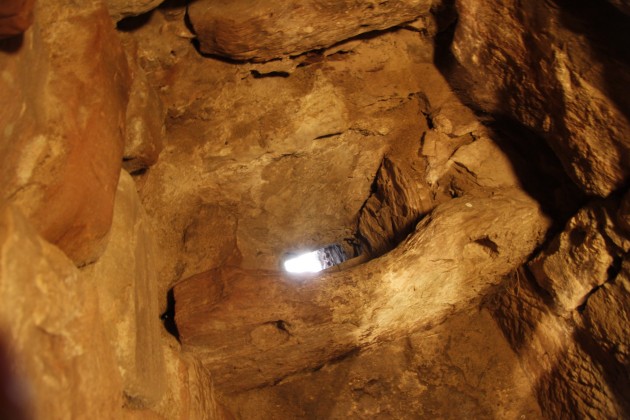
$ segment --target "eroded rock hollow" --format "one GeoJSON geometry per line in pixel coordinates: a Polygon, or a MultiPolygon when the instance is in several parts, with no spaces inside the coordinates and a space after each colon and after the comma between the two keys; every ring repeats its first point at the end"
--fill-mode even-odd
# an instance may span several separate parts
{"type": "Polygon", "coordinates": [[[425,0],[376,1],[138,0],[11,0],[0,5],[0,378],[0,418],[30,419],[239,419],[628,418],[630,414],[630,90],[630,6],[625,2],[425,0]],[[308,257],[309,273],[288,272],[308,257]]]}

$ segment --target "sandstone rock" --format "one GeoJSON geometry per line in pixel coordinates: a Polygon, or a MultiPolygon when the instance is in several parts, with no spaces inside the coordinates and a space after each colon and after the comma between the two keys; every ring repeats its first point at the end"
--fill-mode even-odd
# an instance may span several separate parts
{"type": "Polygon", "coordinates": [[[159,6],[164,0],[106,0],[107,7],[112,18],[117,22],[127,17],[139,15],[150,11],[159,6]]]}
{"type": "Polygon", "coordinates": [[[386,157],[381,164],[372,193],[361,209],[357,230],[357,236],[360,240],[365,252],[372,257],[377,257],[392,249],[404,239],[408,234],[412,232],[420,218],[431,210],[434,206],[434,201],[431,196],[431,192],[427,185],[421,180],[415,179],[412,168],[386,157]]]}
{"type": "Polygon", "coordinates": [[[237,229],[237,221],[232,210],[213,204],[202,203],[197,206],[194,214],[190,215],[188,225],[184,228],[182,242],[181,272],[180,277],[186,278],[198,273],[204,272],[223,266],[237,251],[236,235],[237,229]]]}
{"type": "Polygon", "coordinates": [[[82,278],[72,262],[55,247],[41,239],[16,208],[4,206],[0,212],[0,296],[3,302],[0,308],[0,328],[8,335],[11,353],[15,358],[15,372],[23,380],[34,418],[92,418],[121,419],[121,385],[113,350],[104,332],[105,328],[100,319],[98,299],[94,285],[82,278]]]}
{"type": "Polygon", "coordinates": [[[225,410],[216,398],[212,378],[209,371],[203,367],[199,361],[194,358],[181,353],[177,343],[170,343],[164,347],[165,353],[167,380],[166,379],[167,390],[159,405],[155,409],[162,417],[171,420],[185,420],[189,419],[210,420],[230,419],[231,417],[225,410]]]}
{"type": "Polygon", "coordinates": [[[268,413],[281,412],[285,418],[352,419],[383,418],[407,419],[434,418],[542,418],[533,390],[514,353],[487,311],[474,308],[451,316],[443,323],[371,348],[350,353],[313,371],[286,378],[273,386],[253,390],[228,397],[228,404],[237,417],[255,420],[268,418],[268,413]]]}
{"type": "Polygon", "coordinates": [[[166,110],[158,93],[149,83],[144,70],[138,65],[136,48],[131,47],[126,49],[130,57],[129,62],[132,73],[132,81],[129,101],[126,113],[126,138],[123,156],[123,167],[130,173],[144,170],[156,163],[159,155],[163,148],[163,140],[166,134],[164,122],[166,115],[166,110]]]}
{"type": "Polygon", "coordinates": [[[335,1],[310,0],[306,1],[277,2],[244,0],[234,1],[205,1],[193,2],[189,7],[189,16],[200,42],[200,48],[203,53],[219,55],[239,60],[265,61],[289,55],[297,55],[310,50],[325,48],[344,40],[371,31],[387,29],[400,24],[416,20],[419,16],[428,15],[431,2],[424,0],[409,0],[394,2],[362,2],[353,0],[335,1]]]}
{"type": "Polygon", "coordinates": [[[463,89],[475,104],[483,110],[508,115],[541,135],[550,143],[572,179],[588,193],[606,196],[623,185],[630,174],[627,158],[630,152],[630,125],[627,118],[628,97],[616,88],[630,83],[630,71],[624,58],[627,41],[627,19],[605,4],[595,8],[586,4],[556,5],[552,2],[530,2],[524,5],[514,0],[503,0],[482,4],[474,0],[457,0],[459,17],[451,50],[461,65],[451,73],[453,83],[463,89]]]}
{"type": "Polygon", "coordinates": [[[0,5],[0,38],[15,36],[27,30],[32,23],[33,17],[33,10],[34,0],[11,0],[0,5]]]}
{"type": "Polygon", "coordinates": [[[0,197],[17,205],[45,239],[59,246],[76,264],[81,265],[96,259],[104,247],[111,222],[114,196],[122,158],[128,88],[128,72],[125,58],[110,19],[102,5],[96,1],[70,5],[57,1],[36,2],[34,27],[26,33],[22,47],[14,53],[0,52],[0,66],[2,73],[0,80],[0,126],[4,128],[0,138],[0,177],[3,181],[0,191],[0,197]]]}
{"type": "Polygon", "coordinates": [[[623,263],[621,271],[612,282],[605,284],[589,297],[587,304],[582,315],[588,333],[606,355],[612,358],[616,364],[612,363],[616,371],[623,369],[626,373],[626,384],[630,375],[630,261],[626,259],[623,263]]]}
{"type": "Polygon", "coordinates": [[[271,383],[292,373],[318,366],[355,348],[375,343],[395,332],[399,334],[440,320],[451,310],[464,307],[477,298],[507,270],[521,263],[542,238],[549,223],[531,199],[515,190],[506,195],[498,194],[491,198],[456,199],[442,205],[422,221],[414,234],[403,244],[385,256],[345,272],[295,278],[268,272],[227,269],[200,274],[178,284],[174,288],[176,321],[185,350],[193,350],[213,373],[217,387],[231,392],[271,383]],[[519,230],[514,227],[515,218],[521,221],[519,230]]]}
{"type": "Polygon", "coordinates": [[[459,166],[472,175],[476,183],[481,186],[491,189],[507,188],[520,186],[520,182],[512,163],[508,157],[500,148],[497,144],[487,137],[482,137],[469,144],[461,146],[457,150],[452,157],[454,164],[459,166]]]}
{"type": "Polygon", "coordinates": [[[617,233],[614,223],[614,211],[606,211],[602,202],[585,207],[579,211],[567,224],[564,231],[553,240],[542,253],[533,260],[529,265],[539,285],[552,295],[556,308],[561,312],[569,312],[581,305],[592,290],[608,281],[614,258],[620,253],[627,252],[624,248],[630,247],[627,239],[617,233]]]}
{"type": "Polygon", "coordinates": [[[98,293],[102,318],[108,327],[107,331],[108,337],[115,349],[120,373],[123,381],[123,390],[128,406],[136,408],[151,407],[159,401],[166,385],[165,371],[160,333],[162,328],[158,303],[155,248],[154,239],[136,191],[135,184],[130,175],[123,171],[118,185],[114,211],[114,217],[108,245],[104,253],[98,261],[84,269],[85,280],[96,285],[98,293]]]}
{"type": "MultiPolygon", "coordinates": [[[[617,362],[611,362],[611,356],[623,354],[624,350],[619,353],[607,353],[613,341],[623,346],[627,339],[617,336],[627,327],[619,325],[608,329],[615,316],[622,315],[625,310],[619,307],[626,298],[617,291],[612,291],[607,284],[596,291],[589,299],[584,313],[586,324],[591,325],[592,331],[582,326],[576,329],[572,320],[553,314],[546,298],[535,285],[535,281],[525,269],[520,269],[506,281],[489,303],[489,308],[513,347],[517,349],[526,372],[535,386],[542,411],[552,418],[558,418],[570,413],[576,418],[612,418],[623,417],[628,408],[627,381],[623,367],[617,362]],[[602,302],[613,303],[610,309],[616,314],[604,315],[607,310],[601,306],[602,302]],[[594,299],[592,312],[588,314],[590,299],[594,299]],[[610,330],[610,339],[600,336],[607,335],[610,330]]],[[[584,320],[578,319],[578,325],[583,324],[584,320]]]]}

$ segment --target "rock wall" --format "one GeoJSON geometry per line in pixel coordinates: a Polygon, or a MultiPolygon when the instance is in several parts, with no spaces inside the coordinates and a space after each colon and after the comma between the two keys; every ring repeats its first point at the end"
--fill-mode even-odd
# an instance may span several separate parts
{"type": "Polygon", "coordinates": [[[125,113],[129,92],[129,76],[125,55],[105,9],[98,1],[61,9],[56,2],[38,2],[34,11],[35,19],[33,26],[25,33],[17,50],[12,52],[12,40],[4,40],[2,50],[1,123],[3,127],[1,145],[2,199],[15,203],[29,219],[45,239],[59,246],[76,264],[82,265],[93,261],[103,252],[112,218],[113,202],[120,169],[125,129],[125,113]],[[95,56],[94,50],[103,51],[95,56]]]}
{"type": "Polygon", "coordinates": [[[0,308],[0,346],[6,343],[9,366],[0,347],[0,399],[10,394],[0,417],[66,418],[199,419],[244,418],[411,418],[444,417],[623,418],[629,416],[630,194],[627,190],[630,128],[628,121],[627,5],[624,1],[588,2],[494,0],[490,2],[359,1],[177,1],[121,0],[74,2],[25,0],[0,5],[0,308]],[[363,247],[364,255],[318,275],[293,277],[279,271],[283,255],[346,241],[363,247]]]}
{"type": "Polygon", "coordinates": [[[68,419],[75,418],[132,419],[212,419],[225,417],[214,397],[211,376],[196,360],[182,354],[178,343],[164,332],[160,320],[157,280],[155,236],[140,201],[133,178],[120,167],[133,171],[145,169],[156,161],[162,145],[164,115],[161,100],[148,82],[131,45],[123,46],[105,6],[99,1],[70,4],[59,1],[36,2],[30,29],[31,2],[4,3],[0,11],[0,35],[12,36],[0,41],[0,172],[2,176],[0,222],[0,297],[4,303],[0,312],[0,326],[3,380],[0,402],[0,418],[68,419]]]}
{"type": "Polygon", "coordinates": [[[596,6],[587,1],[534,1],[526,3],[510,0],[481,3],[471,0],[457,0],[456,5],[458,17],[451,49],[459,65],[449,71],[455,82],[477,107],[490,112],[508,115],[543,136],[555,150],[568,174],[589,194],[604,196],[624,187],[629,176],[630,144],[629,101],[625,90],[618,87],[630,83],[630,69],[627,59],[629,17],[605,3],[596,6]]]}
{"type": "Polygon", "coordinates": [[[596,6],[587,2],[529,2],[497,1],[485,4],[464,0],[455,3],[458,16],[451,47],[456,63],[445,63],[445,70],[466,99],[482,110],[507,115],[545,138],[562,162],[567,173],[585,193],[608,198],[590,202],[573,214],[564,227],[526,267],[514,273],[505,289],[498,291],[491,303],[495,318],[521,356],[536,387],[543,412],[551,418],[611,418],[628,416],[628,363],[625,358],[629,328],[626,321],[628,233],[626,201],[630,151],[627,95],[617,88],[627,84],[630,73],[627,60],[627,34],[628,16],[623,14],[624,6],[613,1],[618,10],[603,3],[596,6]]]}

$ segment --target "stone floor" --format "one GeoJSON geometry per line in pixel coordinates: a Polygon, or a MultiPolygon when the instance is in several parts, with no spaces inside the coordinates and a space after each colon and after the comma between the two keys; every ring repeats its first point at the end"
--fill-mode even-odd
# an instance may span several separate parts
{"type": "Polygon", "coordinates": [[[311,372],[290,377],[273,386],[254,390],[227,397],[225,403],[237,419],[500,419],[538,419],[542,416],[526,374],[497,326],[487,311],[474,308],[450,317],[443,323],[384,344],[353,353],[311,372]]]}

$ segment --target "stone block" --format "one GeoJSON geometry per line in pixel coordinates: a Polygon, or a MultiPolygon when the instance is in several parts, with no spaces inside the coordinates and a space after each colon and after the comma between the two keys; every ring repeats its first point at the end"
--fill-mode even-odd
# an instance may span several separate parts
{"type": "Polygon", "coordinates": [[[529,2],[525,4],[515,0],[501,0],[481,3],[475,0],[457,0],[456,5],[459,16],[451,50],[461,65],[451,75],[451,82],[465,90],[475,104],[483,110],[509,116],[545,138],[557,154],[569,176],[587,193],[604,196],[623,186],[630,175],[630,166],[626,163],[630,152],[630,124],[626,116],[630,105],[629,96],[619,87],[630,84],[630,68],[625,60],[627,40],[627,16],[604,3],[596,7],[585,3],[559,6],[552,2],[529,2]]]}
{"type": "Polygon", "coordinates": [[[431,1],[421,0],[388,1],[326,0],[288,1],[247,0],[229,1],[211,1],[205,0],[191,3],[188,11],[192,25],[199,38],[201,51],[208,54],[214,54],[240,60],[266,61],[284,56],[297,55],[307,51],[325,48],[358,35],[372,31],[383,30],[405,23],[413,21],[424,15],[429,15],[431,1]]]}
{"type": "Polygon", "coordinates": [[[132,81],[129,101],[126,112],[126,138],[123,156],[123,167],[130,173],[143,170],[156,163],[163,146],[163,141],[166,134],[165,124],[166,110],[158,93],[149,83],[145,72],[137,62],[137,53],[134,47],[128,49],[129,57],[129,66],[132,72],[132,81]]]}
{"type": "Polygon", "coordinates": [[[20,211],[12,206],[3,206],[0,213],[0,297],[3,303],[0,307],[0,329],[8,339],[10,352],[15,358],[15,372],[22,381],[33,418],[69,419],[82,418],[120,419],[121,414],[121,382],[112,348],[104,332],[105,327],[100,318],[97,292],[92,284],[81,277],[74,265],[59,249],[40,238],[20,211]]]}
{"type": "Polygon", "coordinates": [[[159,6],[164,0],[106,0],[106,4],[112,19],[117,22],[127,17],[136,16],[150,11],[159,6]]]}
{"type": "Polygon", "coordinates": [[[175,317],[184,349],[194,351],[211,371],[216,385],[222,391],[233,392],[273,383],[295,372],[317,367],[356,348],[373,345],[393,333],[402,334],[425,324],[440,322],[447,313],[466,306],[500,281],[501,276],[521,264],[540,242],[549,223],[535,201],[515,189],[487,198],[467,198],[454,199],[438,207],[421,221],[413,234],[397,248],[380,258],[345,271],[320,275],[291,276],[269,271],[225,268],[196,275],[174,286],[175,317]]]}
{"type": "Polygon", "coordinates": [[[21,209],[44,239],[56,244],[78,265],[83,265],[96,259],[105,246],[112,218],[113,202],[120,171],[125,133],[125,117],[129,87],[128,67],[121,45],[105,9],[100,2],[69,3],[57,0],[36,2],[34,26],[25,34],[21,45],[15,52],[0,48],[0,151],[0,199],[11,201],[21,209]]]}
{"type": "Polygon", "coordinates": [[[154,239],[135,188],[135,184],[130,175],[122,171],[118,187],[114,212],[114,217],[108,246],[99,260],[83,270],[84,279],[95,284],[98,292],[102,317],[108,327],[107,331],[108,337],[115,349],[119,370],[123,380],[123,390],[128,406],[136,408],[150,407],[158,402],[164,390],[165,384],[165,368],[160,334],[162,328],[158,300],[155,249],[154,239]]]}

